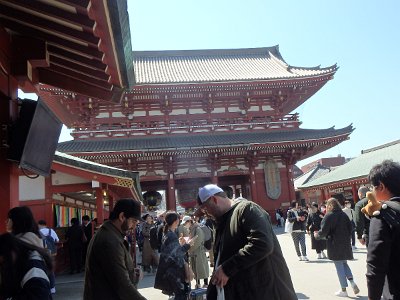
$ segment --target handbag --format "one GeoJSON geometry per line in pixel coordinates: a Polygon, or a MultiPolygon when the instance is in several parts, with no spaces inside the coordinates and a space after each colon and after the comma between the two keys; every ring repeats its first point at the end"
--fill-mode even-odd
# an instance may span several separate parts
{"type": "Polygon", "coordinates": [[[184,262],[185,277],[185,281],[186,283],[190,283],[194,278],[194,273],[192,269],[188,263],[186,262],[184,262]]]}
{"type": "Polygon", "coordinates": [[[293,223],[289,222],[288,218],[287,220],[286,218],[285,227],[284,231],[287,233],[292,233],[293,229],[293,223]]]}
{"type": "Polygon", "coordinates": [[[298,215],[296,211],[288,211],[287,220],[286,218],[285,227],[285,232],[290,233],[294,232],[293,231],[293,226],[294,222],[289,222],[289,216],[290,214],[294,214],[297,219],[298,215]]]}

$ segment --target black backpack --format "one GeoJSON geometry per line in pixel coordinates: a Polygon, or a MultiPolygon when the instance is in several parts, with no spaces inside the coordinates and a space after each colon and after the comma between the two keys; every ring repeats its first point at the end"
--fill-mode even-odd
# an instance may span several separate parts
{"type": "Polygon", "coordinates": [[[211,229],[206,225],[204,224],[200,224],[199,226],[202,230],[204,234],[204,246],[206,250],[211,250],[212,246],[213,237],[213,233],[211,229]]]}
{"type": "Polygon", "coordinates": [[[55,240],[51,235],[51,230],[49,227],[48,232],[48,233],[45,237],[44,235],[43,241],[44,247],[49,250],[50,254],[56,254],[57,252],[57,248],[55,240]]]}
{"type": "Polygon", "coordinates": [[[399,201],[400,199],[396,197],[394,201],[384,201],[382,204],[382,208],[380,211],[380,215],[383,220],[387,223],[390,228],[390,229],[395,230],[395,229],[400,230],[400,205],[399,201]]]}
{"type": "Polygon", "coordinates": [[[153,225],[150,230],[150,238],[149,236],[151,248],[154,250],[158,250],[160,247],[160,245],[158,237],[158,227],[157,225],[153,225]]]}

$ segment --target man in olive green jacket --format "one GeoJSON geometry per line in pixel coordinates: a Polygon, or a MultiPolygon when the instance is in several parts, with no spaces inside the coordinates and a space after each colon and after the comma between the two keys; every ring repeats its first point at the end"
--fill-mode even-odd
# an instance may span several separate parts
{"type": "Polygon", "coordinates": [[[293,300],[297,299],[293,286],[288,268],[285,261],[278,241],[273,231],[269,215],[260,206],[253,202],[244,200],[240,201],[231,201],[221,188],[210,183],[199,190],[198,201],[200,208],[206,214],[214,218],[217,222],[216,238],[214,247],[215,263],[215,269],[207,293],[207,299],[212,300],[220,298],[227,300],[293,300]]]}
{"type": "Polygon", "coordinates": [[[146,300],[137,290],[135,286],[139,279],[139,275],[135,270],[133,262],[129,252],[129,246],[126,240],[124,239],[126,231],[136,225],[137,220],[141,219],[140,203],[132,199],[121,199],[116,204],[114,209],[110,215],[110,220],[105,222],[100,228],[90,242],[87,255],[85,271],[84,300],[120,300],[124,299],[135,300],[146,300]]]}

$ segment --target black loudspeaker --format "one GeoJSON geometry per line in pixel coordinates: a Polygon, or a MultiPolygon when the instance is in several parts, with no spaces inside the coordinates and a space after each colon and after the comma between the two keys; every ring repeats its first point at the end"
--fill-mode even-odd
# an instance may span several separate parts
{"type": "Polygon", "coordinates": [[[54,156],[63,124],[59,120],[39,97],[38,101],[27,99],[22,100],[17,121],[10,127],[8,141],[9,148],[7,158],[18,163],[21,168],[29,170],[39,175],[48,176],[51,170],[51,166],[54,156]]]}

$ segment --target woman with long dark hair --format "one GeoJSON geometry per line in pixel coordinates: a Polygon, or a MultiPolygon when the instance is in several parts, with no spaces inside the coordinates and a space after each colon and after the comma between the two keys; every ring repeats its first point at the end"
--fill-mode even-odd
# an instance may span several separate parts
{"type": "Polygon", "coordinates": [[[39,232],[39,229],[37,224],[29,207],[23,206],[15,207],[9,210],[8,215],[7,226],[7,231],[11,233],[17,237],[25,242],[32,244],[38,247],[43,247],[43,241],[39,232]]]}
{"type": "Polygon", "coordinates": [[[11,298],[14,300],[22,299],[43,300],[52,299],[50,291],[50,282],[48,274],[52,269],[52,264],[50,256],[45,249],[32,245],[21,240],[9,233],[0,235],[0,276],[1,280],[0,285],[0,297],[11,298]]]}
{"type": "Polygon", "coordinates": [[[187,294],[189,290],[189,286],[187,282],[185,282],[185,259],[186,253],[190,247],[190,244],[187,244],[185,239],[181,236],[179,239],[175,231],[179,224],[179,215],[173,211],[166,212],[164,231],[162,242],[159,265],[156,274],[154,287],[161,290],[168,295],[174,295],[176,300],[182,300],[187,298],[187,294]]]}
{"type": "Polygon", "coordinates": [[[314,232],[315,239],[327,239],[327,250],[328,258],[334,262],[341,287],[341,289],[334,294],[339,297],[348,297],[346,289],[348,285],[347,281],[349,281],[355,295],[359,293],[359,289],[354,281],[352,272],[346,260],[353,260],[353,254],[351,246],[351,240],[352,226],[350,221],[346,214],[343,212],[338,200],[334,198],[327,199],[326,205],[327,213],[323,219],[321,224],[321,228],[318,232],[314,232]]]}
{"type": "MultiPolygon", "coordinates": [[[[7,231],[11,233],[16,237],[24,242],[25,242],[39,248],[44,248],[44,245],[42,237],[40,233],[38,225],[33,216],[32,212],[30,208],[26,206],[22,206],[18,207],[15,207],[9,210],[8,215],[7,226],[7,231]]],[[[54,273],[49,273],[50,278],[51,292],[54,293],[56,292],[55,287],[55,277],[54,273]]]]}

